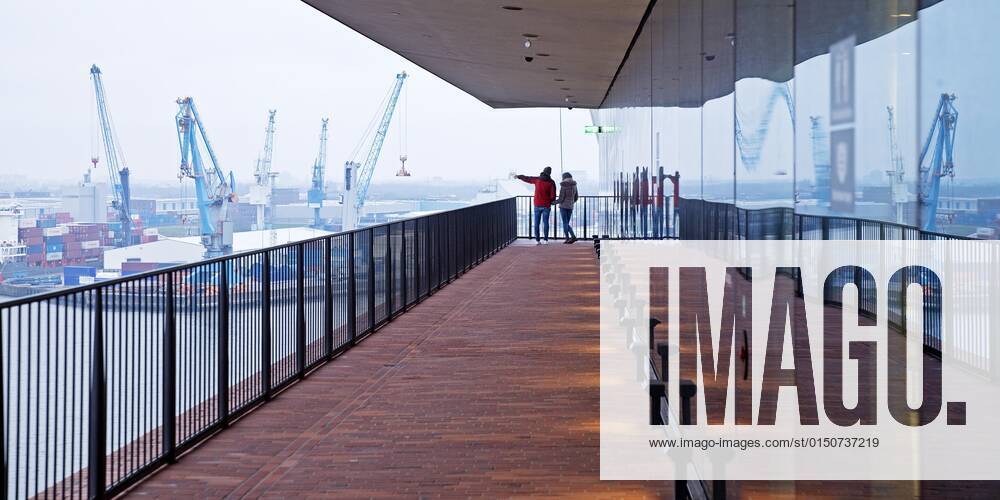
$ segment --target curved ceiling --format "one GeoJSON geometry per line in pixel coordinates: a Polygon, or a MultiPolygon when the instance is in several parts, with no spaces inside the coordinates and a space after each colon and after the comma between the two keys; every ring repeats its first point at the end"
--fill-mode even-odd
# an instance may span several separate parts
{"type": "Polygon", "coordinates": [[[649,0],[303,0],[309,5],[456,86],[494,108],[578,106],[588,108],[598,107],[604,98],[649,5],[649,0]],[[524,48],[525,34],[532,35],[530,48],[524,48]]]}
{"type": "Polygon", "coordinates": [[[651,103],[660,106],[700,107],[706,101],[732,93],[735,81],[750,76],[785,82],[793,77],[793,65],[826,52],[831,44],[853,34],[861,44],[917,19],[917,11],[944,0],[439,0],[302,0],[313,7],[465,91],[493,108],[550,107],[600,108],[621,68],[627,63],[633,48],[651,44],[653,50],[636,50],[636,56],[651,58],[637,63],[656,66],[660,75],[654,75],[651,103]]]}

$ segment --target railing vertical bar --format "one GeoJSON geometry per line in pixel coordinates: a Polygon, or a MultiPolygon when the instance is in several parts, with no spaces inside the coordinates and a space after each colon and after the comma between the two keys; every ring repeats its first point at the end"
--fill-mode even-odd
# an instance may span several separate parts
{"type": "Polygon", "coordinates": [[[305,376],[306,337],[305,306],[305,274],[304,267],[305,253],[304,251],[305,243],[299,243],[295,246],[296,252],[296,326],[295,330],[296,338],[295,348],[296,354],[296,375],[300,380],[305,376]]]}
{"type": "Polygon", "coordinates": [[[164,308],[165,314],[164,321],[162,373],[162,415],[161,438],[164,458],[169,463],[173,463],[176,459],[176,439],[175,435],[176,427],[175,411],[176,405],[176,329],[174,273],[166,273],[166,294],[164,308]]]}
{"type": "Polygon", "coordinates": [[[90,412],[89,419],[90,426],[89,437],[88,484],[89,498],[98,499],[106,497],[106,431],[107,420],[106,405],[106,378],[104,362],[104,347],[103,288],[99,288],[94,291],[94,318],[92,343],[90,412]]]}
{"type": "Polygon", "coordinates": [[[401,288],[401,312],[406,309],[408,302],[408,288],[409,284],[408,275],[410,269],[408,257],[407,244],[407,222],[400,222],[401,228],[401,288]]]}
{"type": "Polygon", "coordinates": [[[385,283],[384,292],[385,296],[384,300],[384,304],[386,320],[391,320],[393,313],[393,298],[395,285],[393,259],[392,244],[392,223],[385,227],[385,244],[384,269],[385,283]]]}
{"type": "Polygon", "coordinates": [[[262,253],[261,267],[262,305],[261,324],[261,376],[262,394],[265,399],[270,399],[272,396],[271,377],[271,275],[270,252],[266,250],[262,253]]]}
{"type": "Polygon", "coordinates": [[[229,292],[229,281],[228,277],[230,266],[230,261],[219,262],[218,313],[217,351],[217,388],[218,417],[221,427],[228,427],[229,415],[229,292]]]}
{"type": "Polygon", "coordinates": [[[356,306],[356,285],[355,252],[355,231],[348,234],[348,255],[347,259],[348,263],[348,274],[347,307],[348,309],[347,322],[349,334],[349,345],[354,345],[356,337],[357,307],[356,306]]]}
{"type": "Polygon", "coordinates": [[[365,229],[368,234],[368,249],[367,286],[368,324],[365,330],[366,333],[372,331],[376,325],[375,315],[376,311],[376,306],[375,302],[376,298],[375,287],[376,283],[375,276],[375,228],[365,229]]]}
{"type": "Polygon", "coordinates": [[[332,264],[332,257],[333,239],[329,237],[324,240],[323,248],[324,252],[324,313],[323,331],[325,348],[325,358],[330,359],[334,350],[333,345],[334,318],[333,301],[332,264]]]}

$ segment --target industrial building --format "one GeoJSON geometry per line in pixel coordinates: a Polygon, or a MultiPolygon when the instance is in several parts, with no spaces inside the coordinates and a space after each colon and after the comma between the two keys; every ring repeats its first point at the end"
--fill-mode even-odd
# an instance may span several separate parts
{"type": "MultiPolygon", "coordinates": [[[[103,269],[120,271],[124,262],[137,262],[157,264],[180,264],[201,261],[204,257],[205,250],[199,237],[165,237],[153,242],[105,250],[103,257],[103,269]]],[[[255,250],[318,237],[332,233],[327,231],[305,227],[237,232],[233,234],[233,252],[237,253],[255,250]]]]}

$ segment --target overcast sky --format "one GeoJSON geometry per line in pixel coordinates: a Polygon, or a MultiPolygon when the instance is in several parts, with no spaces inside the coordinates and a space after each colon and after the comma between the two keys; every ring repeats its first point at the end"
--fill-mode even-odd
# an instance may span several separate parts
{"type": "MultiPolygon", "coordinates": [[[[149,2],[118,0],[57,0],[41,2],[4,0],[0,6],[0,45],[5,53],[0,68],[0,92],[5,102],[0,124],[4,154],[2,176],[23,175],[32,180],[69,182],[78,179],[89,165],[96,126],[90,64],[101,66],[113,121],[136,183],[176,180],[179,155],[174,121],[177,96],[193,96],[224,170],[233,170],[239,182],[250,182],[255,160],[262,148],[267,109],[278,109],[273,168],[283,173],[278,185],[306,185],[317,149],[320,118],[331,117],[327,178],[341,179],[342,168],[400,69],[410,73],[396,118],[406,115],[409,168],[416,179],[434,177],[481,181],[504,176],[511,170],[535,172],[548,163],[559,169],[558,110],[495,110],[297,0],[234,0],[149,2]]],[[[585,110],[564,111],[564,148],[566,169],[597,170],[596,140],[582,132],[591,119],[585,110]]],[[[398,123],[393,123],[374,179],[395,179],[400,150],[398,123]]],[[[106,177],[102,164],[98,179],[106,177]]]]}

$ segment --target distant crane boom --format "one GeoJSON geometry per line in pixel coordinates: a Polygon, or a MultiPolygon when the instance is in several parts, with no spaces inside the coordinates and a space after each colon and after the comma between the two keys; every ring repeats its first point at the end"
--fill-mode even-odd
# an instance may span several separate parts
{"type": "MultiPolygon", "coordinates": [[[[105,151],[105,159],[108,169],[114,197],[112,205],[121,227],[115,238],[115,246],[122,247],[132,244],[132,224],[130,206],[129,171],[124,155],[118,142],[113,123],[107,105],[107,99],[103,84],[101,71],[96,64],[91,67],[90,71],[95,91],[97,110],[105,151]]],[[[96,157],[94,161],[96,167],[96,157]]]]}
{"type": "Polygon", "coordinates": [[[344,199],[345,205],[352,204],[352,210],[345,210],[344,225],[345,229],[353,228],[356,224],[356,220],[347,220],[354,218],[360,213],[360,209],[364,206],[374,170],[379,158],[386,135],[404,82],[408,75],[404,71],[396,75],[396,79],[387,99],[381,118],[370,147],[363,163],[348,162],[345,168],[348,173],[345,180],[347,184],[351,183],[350,177],[356,176],[354,184],[349,191],[355,193],[354,199],[344,199]]]}
{"type": "Polygon", "coordinates": [[[923,229],[927,231],[935,231],[940,185],[940,179],[945,176],[954,177],[955,173],[953,158],[953,151],[958,118],[958,112],[954,106],[955,94],[941,94],[940,98],[930,130],[921,150],[919,158],[920,172],[921,222],[923,229]],[[933,151],[930,150],[933,143],[933,151]]]}
{"type": "Polygon", "coordinates": [[[205,257],[210,258],[232,253],[232,224],[229,209],[231,204],[237,201],[234,178],[231,172],[227,178],[222,172],[192,97],[177,98],[179,110],[175,117],[181,157],[179,178],[189,177],[194,180],[200,220],[200,231],[202,242],[206,249],[205,257]],[[199,139],[200,138],[211,162],[207,169],[203,162],[199,139]]]}
{"type": "Polygon", "coordinates": [[[314,215],[313,228],[321,228],[323,225],[320,212],[325,198],[325,173],[327,150],[328,118],[322,118],[319,148],[319,151],[313,165],[311,186],[308,192],[307,197],[308,205],[312,207],[314,211],[314,215]]]}

